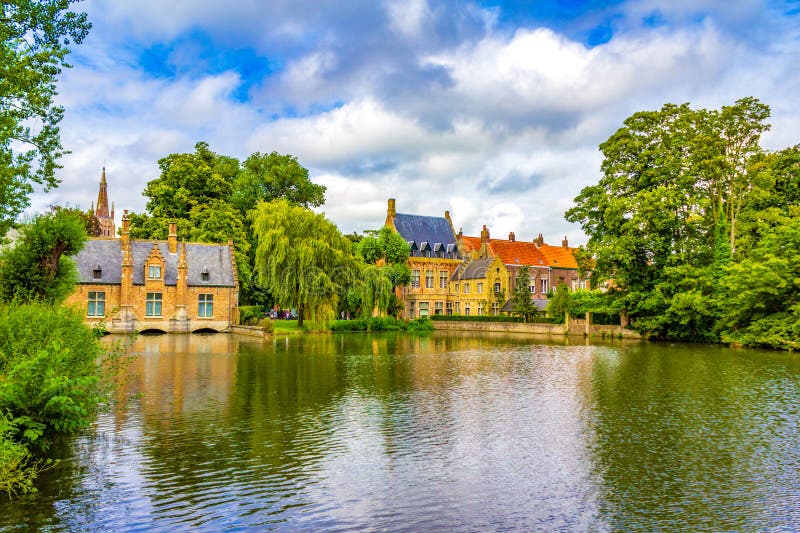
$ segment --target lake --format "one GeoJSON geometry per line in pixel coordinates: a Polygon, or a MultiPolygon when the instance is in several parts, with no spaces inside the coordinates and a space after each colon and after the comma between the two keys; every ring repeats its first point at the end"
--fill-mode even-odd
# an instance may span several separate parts
{"type": "Polygon", "coordinates": [[[64,460],[41,477],[39,493],[0,503],[0,528],[71,530],[296,530],[488,531],[516,530],[613,531],[800,530],[800,358],[796,354],[695,345],[619,341],[590,345],[580,338],[547,338],[437,333],[428,335],[370,334],[290,336],[264,341],[231,335],[139,336],[132,348],[136,355],[119,396],[126,405],[100,414],[93,429],[64,441],[57,450],[64,460]]]}

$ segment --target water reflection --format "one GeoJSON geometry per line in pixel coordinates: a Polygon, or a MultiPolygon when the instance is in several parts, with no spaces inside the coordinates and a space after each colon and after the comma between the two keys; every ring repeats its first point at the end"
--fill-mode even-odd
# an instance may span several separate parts
{"type": "Polygon", "coordinates": [[[64,443],[64,462],[44,477],[40,493],[0,507],[0,527],[76,529],[219,529],[229,527],[287,529],[496,530],[500,529],[631,530],[744,530],[798,526],[798,385],[800,366],[792,356],[688,346],[675,347],[616,341],[599,346],[570,338],[452,335],[413,336],[388,334],[287,337],[264,341],[225,335],[139,337],[128,392],[134,398],[127,409],[102,414],[93,432],[64,443]]]}

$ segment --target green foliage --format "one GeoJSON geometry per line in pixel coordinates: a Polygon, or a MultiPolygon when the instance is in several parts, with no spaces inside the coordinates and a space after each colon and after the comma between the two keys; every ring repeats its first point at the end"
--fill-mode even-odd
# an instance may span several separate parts
{"type": "Polygon", "coordinates": [[[72,292],[77,276],[74,264],[67,256],[76,254],[83,246],[87,237],[84,220],[72,210],[57,210],[50,213],[36,217],[31,223],[21,228],[21,235],[15,246],[0,253],[0,300],[7,302],[13,301],[21,302],[40,301],[53,303],[62,301],[72,292]]]}
{"type": "Polygon", "coordinates": [[[25,305],[0,305],[0,412],[9,413],[17,432],[13,439],[41,449],[46,448],[52,435],[76,430],[90,424],[95,407],[102,398],[99,379],[101,375],[100,365],[106,352],[102,347],[91,329],[83,323],[83,317],[80,310],[36,303],[25,305]]]}
{"type": "Polygon", "coordinates": [[[30,451],[23,445],[12,438],[16,432],[16,427],[8,414],[0,412],[0,492],[5,492],[9,497],[17,495],[36,492],[34,482],[40,472],[47,466],[48,462],[41,460],[34,459],[30,451]]]}
{"type": "Polygon", "coordinates": [[[275,330],[275,325],[272,319],[271,319],[267,317],[265,318],[264,318],[261,324],[262,330],[266,333],[273,333],[275,330]]]}
{"type": "Polygon", "coordinates": [[[792,207],[787,216],[783,217],[762,236],[746,259],[730,266],[721,278],[722,295],[720,299],[721,312],[720,327],[724,340],[747,345],[787,349],[800,349],[800,263],[797,259],[800,252],[800,207],[792,207]]]}
{"type": "Polygon", "coordinates": [[[301,327],[306,317],[317,327],[333,319],[339,298],[346,287],[352,285],[358,271],[358,264],[353,254],[351,242],[340,233],[336,226],[320,214],[316,214],[305,208],[293,205],[286,200],[259,203],[253,214],[253,230],[258,244],[255,259],[255,269],[260,283],[268,289],[280,307],[297,309],[301,327]]]}
{"type": "MultiPolygon", "coordinates": [[[[775,313],[790,313],[784,318],[791,319],[790,305],[758,312],[762,305],[754,295],[746,302],[757,310],[738,309],[750,286],[760,286],[761,277],[753,276],[753,269],[764,269],[769,232],[784,224],[787,212],[798,204],[800,152],[796,147],[766,155],[759,145],[761,134],[769,129],[769,108],[754,98],[745,98],[718,110],[693,110],[686,104],[679,106],[667,104],[658,111],[635,113],[600,147],[604,155],[600,183],[583,189],[566,215],[568,220],[581,223],[590,238],[587,249],[595,261],[593,280],[613,279],[618,301],[628,312],[634,329],[659,337],[680,340],[717,341],[721,337],[747,343],[759,343],[773,327],[760,328],[775,313]],[[747,330],[752,323],[760,332],[747,330]]],[[[796,340],[785,330],[779,335],[789,346],[796,340]]],[[[767,267],[774,282],[778,266],[767,267]]],[[[784,341],[764,342],[772,347],[784,341]]]]}
{"type": "Polygon", "coordinates": [[[253,305],[249,306],[239,306],[239,322],[243,325],[254,325],[259,322],[261,318],[265,316],[265,312],[261,306],[253,305]]]}
{"type": "Polygon", "coordinates": [[[558,320],[563,323],[565,317],[565,313],[569,311],[570,295],[569,289],[565,283],[559,283],[549,300],[547,306],[547,315],[558,320]]]}
{"type": "Polygon", "coordinates": [[[272,304],[272,297],[265,289],[257,284],[252,272],[255,259],[255,237],[248,219],[259,201],[269,201],[283,198],[296,205],[317,206],[324,204],[325,187],[311,182],[308,177],[308,171],[300,165],[294,157],[287,155],[254,153],[242,164],[237,159],[212,152],[207,143],[200,142],[195,145],[195,153],[172,154],[159,160],[160,176],[148,183],[143,194],[149,198],[145,214],[130,213],[131,237],[143,239],[167,239],[169,222],[176,222],[178,239],[199,242],[226,243],[233,240],[240,287],[240,298],[243,303],[272,304]]]}
{"type": "MultiPolygon", "coordinates": [[[[373,235],[364,237],[359,241],[356,250],[366,263],[374,264],[382,260],[384,262],[390,265],[405,265],[410,255],[410,248],[408,244],[399,233],[388,227],[383,227],[373,235]]],[[[408,279],[405,282],[400,284],[408,283],[408,279]]]]}
{"type": "Polygon", "coordinates": [[[324,204],[325,186],[311,182],[306,169],[292,155],[282,155],[275,152],[264,154],[257,152],[246,158],[234,182],[234,191],[229,201],[243,214],[247,214],[255,208],[259,201],[269,202],[274,200],[285,199],[295,205],[306,207],[318,207],[324,204]]]}
{"type": "Polygon", "coordinates": [[[532,300],[529,287],[530,283],[530,274],[528,266],[522,266],[518,272],[515,281],[516,285],[511,295],[513,313],[522,318],[523,322],[527,322],[538,315],[539,311],[532,300]]]}
{"type": "Polygon", "coordinates": [[[422,317],[417,319],[409,321],[407,325],[408,331],[423,332],[431,331],[436,330],[430,318],[428,317],[422,317]]]}
{"type": "Polygon", "coordinates": [[[419,332],[432,331],[434,328],[429,318],[422,318],[410,321],[406,321],[392,317],[370,317],[350,320],[336,320],[331,323],[330,330],[336,332],[394,331],[405,330],[419,332]]]}
{"type": "Polygon", "coordinates": [[[87,21],[86,14],[71,12],[68,0],[16,0],[0,4],[0,34],[2,41],[0,48],[0,235],[5,235],[14,220],[29,204],[29,196],[33,191],[33,184],[41,184],[47,190],[59,184],[54,172],[60,167],[57,160],[67,152],[62,148],[58,125],[63,116],[63,108],[54,104],[57,80],[63,68],[70,67],[66,60],[71,43],[81,43],[91,26],[87,21]]]}

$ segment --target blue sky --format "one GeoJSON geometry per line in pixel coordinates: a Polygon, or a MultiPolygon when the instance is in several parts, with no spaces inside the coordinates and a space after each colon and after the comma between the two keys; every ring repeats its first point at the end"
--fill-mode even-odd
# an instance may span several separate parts
{"type": "Polygon", "coordinates": [[[597,148],[633,113],[669,102],[716,108],[752,94],[772,107],[772,128],[762,142],[770,150],[798,144],[800,77],[800,2],[642,0],[637,2],[393,0],[375,1],[284,0],[180,1],[143,0],[132,2],[88,0],[76,5],[87,12],[94,26],[88,38],[69,56],[74,68],[66,71],[59,85],[59,102],[67,109],[61,129],[65,146],[73,152],[63,160],[61,188],[33,199],[34,210],[55,202],[87,207],[94,197],[103,161],[107,168],[110,195],[118,209],[143,210],[146,200],[140,194],[146,182],[158,176],[157,160],[170,153],[191,151],[196,141],[207,141],[216,152],[243,158],[255,151],[292,153],[309,169],[312,179],[329,187],[324,212],[346,232],[381,226],[388,197],[397,197],[398,211],[434,215],[450,210],[457,226],[474,235],[484,223],[497,238],[512,231],[525,240],[543,232],[548,242],[586,242],[580,228],[563,221],[563,214],[582,187],[598,181],[601,158],[597,148]]]}

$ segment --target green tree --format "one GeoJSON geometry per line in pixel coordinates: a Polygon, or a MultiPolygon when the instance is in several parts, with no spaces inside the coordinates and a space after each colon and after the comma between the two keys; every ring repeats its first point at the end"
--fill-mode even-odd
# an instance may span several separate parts
{"type": "MultiPolygon", "coordinates": [[[[160,176],[146,185],[143,195],[149,198],[146,208],[148,215],[164,223],[158,236],[149,234],[149,230],[138,226],[136,217],[131,219],[131,236],[135,238],[165,238],[169,220],[189,220],[192,209],[209,204],[214,201],[227,201],[233,190],[233,183],[239,171],[239,162],[234,158],[213,153],[206,142],[198,142],[195,146],[195,152],[190,154],[172,154],[159,160],[160,176]]],[[[185,237],[179,233],[179,238],[185,237]]]]}
{"type": "Polygon", "coordinates": [[[307,318],[318,327],[333,318],[339,297],[359,271],[350,241],[340,233],[337,227],[323,216],[283,199],[271,202],[259,202],[253,213],[253,229],[257,245],[255,256],[255,271],[260,283],[268,289],[279,306],[297,308],[301,327],[307,318]]]}
{"type": "Polygon", "coordinates": [[[58,125],[63,116],[64,108],[54,105],[57,79],[63,69],[70,66],[66,61],[70,44],[82,42],[91,26],[84,13],[76,13],[69,10],[70,0],[14,0],[0,3],[0,102],[0,235],[5,235],[15,218],[29,205],[29,196],[33,190],[33,184],[41,184],[47,190],[59,184],[54,172],[60,167],[57,160],[68,152],[62,148],[58,125]]]}
{"type": "Polygon", "coordinates": [[[759,180],[752,167],[765,157],[758,143],[762,132],[768,129],[769,108],[753,98],[746,98],[719,110],[693,110],[686,104],[679,106],[667,104],[658,111],[639,112],[626,119],[623,126],[599,147],[605,156],[601,167],[603,176],[598,184],[583,189],[566,215],[567,220],[580,223],[590,238],[586,249],[594,259],[593,281],[601,282],[612,277],[637,330],[665,337],[696,335],[696,339],[711,340],[716,312],[714,270],[719,268],[720,246],[727,247],[729,256],[733,255],[740,218],[758,189],[759,180]],[[727,236],[723,244],[720,238],[722,228],[727,236]]]}
{"type": "Polygon", "coordinates": [[[766,232],[747,258],[730,266],[721,278],[722,294],[719,300],[722,311],[719,323],[723,340],[749,345],[796,350],[800,349],[800,263],[797,259],[800,248],[800,206],[795,206],[766,232]]]}
{"type": "MultiPolygon", "coordinates": [[[[547,306],[547,313],[549,317],[557,318],[562,321],[564,320],[566,311],[569,311],[570,295],[569,289],[565,283],[559,283],[549,300],[547,306]]],[[[582,318],[579,315],[578,318],[582,318]]]]}
{"type": "Polygon", "coordinates": [[[261,201],[267,202],[283,198],[296,205],[307,207],[318,207],[324,204],[326,187],[312,182],[309,178],[307,170],[292,155],[281,155],[274,151],[268,154],[254,153],[245,160],[234,184],[234,192],[231,197],[231,203],[244,214],[248,213],[261,201]]]}
{"type": "Polygon", "coordinates": [[[362,314],[370,315],[377,305],[378,313],[398,314],[402,308],[400,303],[394,294],[394,288],[410,283],[411,271],[407,263],[410,253],[410,248],[408,244],[399,233],[388,227],[384,227],[379,230],[370,232],[357,243],[356,250],[367,266],[364,270],[359,287],[368,293],[362,297],[362,314]],[[372,308],[369,304],[376,304],[372,308]]]}
{"type": "Polygon", "coordinates": [[[515,286],[512,292],[511,301],[512,299],[512,312],[517,315],[523,318],[523,322],[527,322],[538,314],[538,310],[534,303],[529,289],[530,281],[530,271],[528,266],[521,266],[515,279],[515,286]]]}
{"type": "Polygon", "coordinates": [[[58,210],[35,218],[32,222],[22,227],[20,237],[14,246],[6,249],[0,255],[0,299],[5,302],[15,301],[20,302],[40,301],[53,303],[63,301],[72,291],[77,278],[75,265],[68,256],[76,254],[83,246],[87,238],[84,219],[72,210],[58,210]]]}

